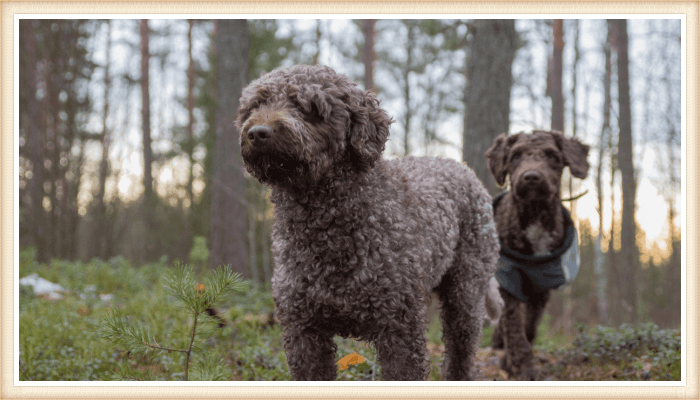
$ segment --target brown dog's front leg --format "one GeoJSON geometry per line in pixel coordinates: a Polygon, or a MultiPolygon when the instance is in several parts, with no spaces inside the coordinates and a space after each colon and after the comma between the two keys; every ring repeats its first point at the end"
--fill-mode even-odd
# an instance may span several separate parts
{"type": "Polygon", "coordinates": [[[526,304],[526,332],[527,338],[530,344],[533,344],[537,333],[538,324],[541,320],[547,303],[550,297],[550,290],[532,295],[528,302],[526,304]]]}
{"type": "Polygon", "coordinates": [[[288,364],[293,380],[335,380],[337,375],[337,366],[335,363],[335,356],[337,347],[333,341],[333,335],[321,332],[310,330],[296,331],[292,329],[285,329],[284,336],[284,346],[286,353],[288,364]]]}
{"type": "Polygon", "coordinates": [[[382,368],[382,380],[391,381],[407,381],[411,380],[418,381],[425,380],[429,372],[429,367],[426,337],[420,325],[415,324],[410,331],[404,332],[396,332],[381,334],[375,341],[375,346],[377,351],[378,361],[382,368]]]}
{"type": "Polygon", "coordinates": [[[527,339],[525,329],[525,310],[524,303],[519,300],[503,289],[499,289],[505,302],[505,308],[501,320],[501,335],[504,345],[505,352],[500,366],[511,376],[518,380],[536,380],[537,373],[534,367],[532,351],[530,343],[527,339]]]}

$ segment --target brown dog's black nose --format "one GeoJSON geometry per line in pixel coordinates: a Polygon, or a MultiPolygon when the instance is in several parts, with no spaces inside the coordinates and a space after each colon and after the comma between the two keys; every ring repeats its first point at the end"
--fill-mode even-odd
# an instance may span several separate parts
{"type": "Polygon", "coordinates": [[[542,174],[537,171],[526,171],[528,172],[524,173],[522,179],[526,182],[532,184],[540,182],[542,178],[542,174]]]}
{"type": "Polygon", "coordinates": [[[248,138],[253,145],[258,145],[264,142],[272,136],[273,131],[271,127],[266,125],[257,125],[250,128],[248,132],[248,138]]]}

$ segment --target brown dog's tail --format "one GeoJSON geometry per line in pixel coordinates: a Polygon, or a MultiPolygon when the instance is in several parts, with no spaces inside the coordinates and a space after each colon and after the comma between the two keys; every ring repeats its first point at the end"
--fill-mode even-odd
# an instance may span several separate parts
{"type": "Polygon", "coordinates": [[[496,326],[500,318],[505,303],[500,294],[498,289],[499,285],[494,276],[489,281],[486,289],[485,298],[487,317],[490,320],[491,326],[496,326]]]}

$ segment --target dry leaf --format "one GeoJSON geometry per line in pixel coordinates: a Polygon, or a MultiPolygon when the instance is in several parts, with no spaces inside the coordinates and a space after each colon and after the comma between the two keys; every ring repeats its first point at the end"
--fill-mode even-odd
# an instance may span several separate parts
{"type": "Polygon", "coordinates": [[[365,360],[361,355],[360,355],[356,353],[352,353],[352,354],[347,355],[340,359],[337,363],[338,364],[339,364],[341,370],[345,370],[349,365],[360,364],[366,361],[365,360]]]}

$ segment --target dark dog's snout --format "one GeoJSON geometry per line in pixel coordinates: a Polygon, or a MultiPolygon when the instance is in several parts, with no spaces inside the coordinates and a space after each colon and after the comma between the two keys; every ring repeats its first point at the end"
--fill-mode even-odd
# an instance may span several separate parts
{"type": "Polygon", "coordinates": [[[541,182],[542,180],[542,175],[540,172],[536,171],[527,171],[527,172],[523,174],[522,178],[526,183],[531,184],[537,184],[541,182]]]}
{"type": "Polygon", "coordinates": [[[248,134],[248,138],[253,146],[260,145],[266,141],[272,136],[273,130],[270,126],[264,125],[256,125],[249,129],[248,134]]]}
{"type": "Polygon", "coordinates": [[[549,196],[554,190],[548,185],[543,172],[539,170],[534,169],[523,172],[514,184],[517,196],[533,200],[549,196]]]}

